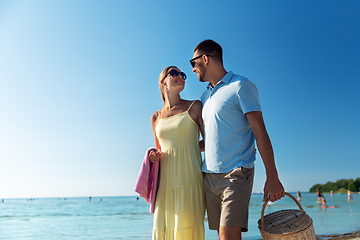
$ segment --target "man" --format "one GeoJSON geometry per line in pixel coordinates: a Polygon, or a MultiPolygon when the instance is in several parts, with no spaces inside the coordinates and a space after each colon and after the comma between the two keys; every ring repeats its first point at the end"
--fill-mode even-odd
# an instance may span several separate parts
{"type": "Polygon", "coordinates": [[[248,225],[248,210],[252,189],[254,172],[255,150],[255,139],[266,170],[266,180],[264,188],[264,201],[269,197],[273,202],[285,196],[284,189],[278,177],[271,143],[264,124],[258,93],[256,86],[246,78],[224,70],[221,46],[212,40],[205,40],[196,46],[193,57],[190,61],[193,68],[193,72],[197,73],[200,82],[209,82],[207,89],[203,94],[201,98],[203,106],[203,117],[205,129],[205,157],[202,168],[204,175],[204,183],[208,215],[209,229],[218,230],[220,240],[241,239],[241,232],[247,231],[248,225]]]}

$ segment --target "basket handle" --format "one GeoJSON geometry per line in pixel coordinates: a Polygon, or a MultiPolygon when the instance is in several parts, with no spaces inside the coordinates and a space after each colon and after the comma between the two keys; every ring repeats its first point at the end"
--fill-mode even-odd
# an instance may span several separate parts
{"type": "MultiPolygon", "coordinates": [[[[265,202],[264,202],[261,213],[261,226],[263,230],[265,229],[264,222],[264,214],[265,208],[267,204],[270,200],[269,196],[265,202]]],[[[285,195],[286,195],[293,199],[298,206],[301,212],[305,213],[305,212],[300,204],[296,199],[295,197],[290,194],[286,192],[285,191],[285,195]]]]}

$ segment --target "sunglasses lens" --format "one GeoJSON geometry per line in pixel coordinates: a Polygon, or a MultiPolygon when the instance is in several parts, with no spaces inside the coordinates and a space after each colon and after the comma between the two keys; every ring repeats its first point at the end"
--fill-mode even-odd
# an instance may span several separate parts
{"type": "Polygon", "coordinates": [[[186,80],[186,76],[187,77],[185,73],[182,72],[180,73],[183,79],[186,80]]]}
{"type": "Polygon", "coordinates": [[[185,80],[187,77],[185,73],[176,71],[177,70],[172,70],[167,74],[169,74],[174,77],[178,76],[180,74],[183,79],[185,80]]]}
{"type": "Polygon", "coordinates": [[[175,77],[179,75],[179,72],[175,70],[171,70],[169,73],[170,75],[175,77]]]}
{"type": "MultiPolygon", "coordinates": [[[[193,68],[194,68],[195,64],[195,60],[200,58],[204,55],[199,55],[201,56],[198,56],[190,60],[190,63],[193,68]]],[[[209,56],[208,54],[207,56],[209,56]]]]}

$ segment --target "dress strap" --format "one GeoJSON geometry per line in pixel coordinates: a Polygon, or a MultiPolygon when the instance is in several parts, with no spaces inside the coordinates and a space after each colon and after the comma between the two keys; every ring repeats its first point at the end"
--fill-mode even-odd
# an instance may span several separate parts
{"type": "Polygon", "coordinates": [[[187,110],[188,112],[196,100],[193,100],[191,104],[187,110]]]}

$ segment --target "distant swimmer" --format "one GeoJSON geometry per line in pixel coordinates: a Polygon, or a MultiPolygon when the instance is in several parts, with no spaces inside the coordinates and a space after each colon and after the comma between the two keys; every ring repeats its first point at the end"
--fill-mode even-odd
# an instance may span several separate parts
{"type": "Polygon", "coordinates": [[[297,200],[300,201],[301,201],[301,194],[299,190],[297,193],[297,200]]]}
{"type": "Polygon", "coordinates": [[[348,190],[348,202],[352,201],[351,202],[353,201],[353,198],[350,190],[348,190]]]}
{"type": "Polygon", "coordinates": [[[89,201],[91,201],[91,195],[89,198],[89,201]]]}
{"type": "Polygon", "coordinates": [[[328,206],[326,205],[326,201],[324,196],[321,197],[322,207],[325,208],[339,208],[339,206],[328,206]]]}
{"type": "Polygon", "coordinates": [[[323,196],[321,191],[318,189],[317,188],[317,192],[316,196],[318,197],[318,202],[321,203],[322,199],[321,201],[322,196],[323,196]]]}
{"type": "Polygon", "coordinates": [[[139,197],[137,195],[136,200],[139,200],[139,197]]]}

